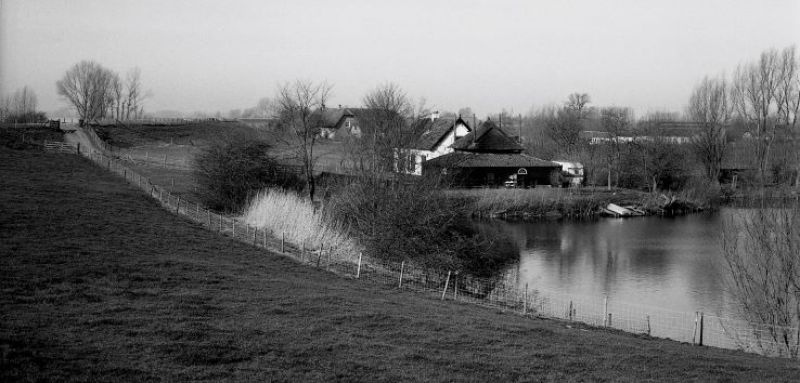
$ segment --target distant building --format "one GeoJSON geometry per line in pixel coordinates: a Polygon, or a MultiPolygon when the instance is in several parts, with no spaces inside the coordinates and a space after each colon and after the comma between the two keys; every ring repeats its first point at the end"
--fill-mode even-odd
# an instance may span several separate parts
{"type": "Polygon", "coordinates": [[[552,161],[555,163],[561,165],[562,175],[567,178],[566,183],[569,186],[579,186],[583,184],[584,178],[584,167],[581,163],[577,162],[561,161],[552,161]]]}
{"type": "Polygon", "coordinates": [[[412,148],[403,149],[399,151],[409,159],[408,163],[414,165],[405,167],[406,172],[414,174],[444,174],[451,178],[455,186],[467,187],[494,186],[532,187],[538,185],[550,185],[553,178],[560,172],[561,165],[524,154],[522,146],[491,121],[486,121],[476,129],[472,129],[466,121],[459,118],[447,121],[431,120],[427,129],[420,135],[419,139],[412,148]]]}
{"type": "Polygon", "coordinates": [[[416,175],[421,175],[423,169],[422,165],[424,162],[455,151],[452,147],[456,140],[467,135],[472,129],[466,121],[460,118],[454,119],[447,119],[439,118],[435,113],[428,118],[423,118],[418,120],[413,123],[412,130],[421,133],[417,140],[409,148],[404,148],[399,151],[403,157],[400,166],[404,168],[395,170],[416,175]]]}

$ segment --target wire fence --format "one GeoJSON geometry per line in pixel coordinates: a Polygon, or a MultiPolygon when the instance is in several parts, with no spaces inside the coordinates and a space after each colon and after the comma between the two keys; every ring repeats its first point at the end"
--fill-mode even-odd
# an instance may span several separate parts
{"type": "MultiPolygon", "coordinates": [[[[693,313],[672,311],[661,308],[612,301],[607,298],[590,297],[545,290],[526,285],[522,288],[510,275],[503,278],[479,278],[452,271],[430,269],[407,262],[389,262],[359,254],[345,254],[322,246],[315,248],[286,242],[286,233],[274,233],[247,224],[240,219],[207,209],[198,202],[188,200],[129,168],[104,144],[99,146],[106,151],[75,147],[70,152],[84,155],[100,166],[117,175],[155,199],[166,209],[202,225],[207,229],[251,245],[288,256],[302,263],[327,270],[342,276],[403,289],[433,294],[438,298],[497,308],[524,316],[553,318],[587,325],[614,329],[695,344],[747,351],[770,356],[797,357],[800,335],[799,328],[751,324],[745,321],[697,312],[693,313]]],[[[65,151],[64,145],[54,150],[65,151]]],[[[102,142],[96,135],[91,139],[102,142]]]]}

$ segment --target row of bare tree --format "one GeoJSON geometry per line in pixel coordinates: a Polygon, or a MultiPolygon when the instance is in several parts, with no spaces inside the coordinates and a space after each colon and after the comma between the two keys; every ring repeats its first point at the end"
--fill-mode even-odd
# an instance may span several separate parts
{"type": "Polygon", "coordinates": [[[66,99],[76,110],[81,120],[88,121],[104,118],[112,118],[123,120],[142,117],[143,107],[142,103],[145,97],[142,87],[140,70],[136,68],[129,70],[124,79],[117,73],[94,61],[85,60],[76,64],[65,73],[61,80],[56,82],[58,94],[66,99]]]}
{"type": "Polygon", "coordinates": [[[745,126],[753,148],[753,160],[762,184],[766,183],[766,175],[770,169],[771,158],[776,143],[793,143],[793,155],[776,160],[791,162],[797,173],[795,183],[800,186],[800,152],[795,141],[798,136],[797,115],[800,105],[800,62],[794,45],[779,51],[773,48],[762,52],[758,60],[738,65],[729,81],[725,75],[704,78],[693,90],[688,107],[688,114],[691,119],[701,123],[702,131],[696,143],[697,151],[709,178],[717,179],[727,146],[726,130],[732,123],[737,122],[745,126]]]}
{"type": "Polygon", "coordinates": [[[38,104],[38,100],[34,91],[29,86],[24,86],[8,96],[0,97],[0,122],[38,122],[45,119],[45,115],[37,110],[38,104]]]}

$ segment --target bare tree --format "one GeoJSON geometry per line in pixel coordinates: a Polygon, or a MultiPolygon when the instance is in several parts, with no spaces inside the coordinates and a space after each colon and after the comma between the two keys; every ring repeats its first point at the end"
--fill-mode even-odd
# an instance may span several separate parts
{"type": "Polygon", "coordinates": [[[3,97],[0,101],[0,121],[8,121],[12,120],[20,122],[35,122],[44,118],[44,113],[37,113],[38,100],[34,91],[29,86],[25,86],[16,90],[11,96],[3,97]]]}
{"type": "Polygon", "coordinates": [[[317,159],[314,151],[316,142],[321,130],[320,119],[313,113],[317,108],[324,109],[332,87],[326,83],[315,84],[310,81],[297,80],[293,83],[286,83],[279,88],[276,100],[280,120],[284,127],[291,132],[291,145],[294,150],[297,159],[300,163],[306,183],[306,190],[310,199],[313,200],[316,188],[314,172],[314,166],[317,159]]]}
{"type": "Polygon", "coordinates": [[[118,74],[114,73],[112,77],[109,89],[110,93],[110,100],[111,104],[110,106],[112,114],[115,119],[121,119],[124,108],[124,86],[118,74]]]}
{"type": "Polygon", "coordinates": [[[768,348],[764,351],[778,352],[783,355],[797,357],[800,350],[800,332],[796,329],[800,322],[800,257],[800,231],[795,230],[800,223],[800,206],[795,205],[782,208],[772,208],[748,209],[732,217],[725,222],[722,242],[729,290],[738,303],[743,317],[754,325],[754,335],[760,341],[756,344],[764,348],[774,343],[780,348],[776,350],[768,348]]]}
{"type": "Polygon", "coordinates": [[[113,73],[99,64],[93,61],[81,61],[68,70],[61,79],[57,83],[58,94],[66,98],[75,108],[80,118],[86,121],[102,117],[105,113],[108,102],[109,89],[113,77],[113,73]]]}
{"type": "Polygon", "coordinates": [[[795,129],[797,121],[797,114],[800,107],[800,65],[795,45],[786,48],[781,52],[778,64],[779,81],[776,94],[777,110],[779,121],[789,129],[795,129]]]}
{"type": "Polygon", "coordinates": [[[591,103],[590,96],[586,93],[580,93],[576,92],[569,95],[566,104],[567,108],[572,111],[576,114],[578,119],[582,119],[585,118],[586,108],[587,104],[591,103]]]}
{"type": "Polygon", "coordinates": [[[134,119],[140,117],[142,109],[142,103],[144,99],[144,94],[142,88],[140,68],[136,67],[128,71],[126,77],[125,88],[126,92],[125,99],[125,119],[130,119],[132,114],[134,119]]]}
{"type": "Polygon", "coordinates": [[[700,131],[693,141],[693,147],[696,155],[704,167],[706,175],[711,182],[719,182],[720,172],[727,145],[725,127],[730,117],[731,108],[727,83],[723,77],[713,79],[706,77],[694,89],[689,101],[688,114],[694,121],[700,123],[700,131]]]}
{"type": "Polygon", "coordinates": [[[766,174],[769,164],[769,155],[775,132],[775,121],[774,116],[777,109],[777,100],[776,95],[780,81],[778,50],[771,49],[763,52],[757,62],[738,66],[734,74],[732,98],[736,113],[750,125],[750,133],[755,140],[755,158],[762,185],[766,182],[766,174]]]}
{"type": "Polygon", "coordinates": [[[25,85],[24,87],[14,92],[12,99],[11,109],[13,114],[20,115],[27,115],[36,112],[38,101],[35,92],[25,85]]]}
{"type": "MultiPolygon", "coordinates": [[[[403,162],[404,158],[395,158],[398,148],[405,148],[415,137],[410,130],[410,125],[408,121],[414,115],[414,109],[407,95],[397,84],[387,83],[378,86],[366,94],[363,98],[364,108],[358,117],[363,139],[357,143],[362,153],[371,156],[369,168],[374,171],[391,171],[396,166],[403,168],[405,164],[399,164],[396,160],[403,162]]],[[[365,161],[359,161],[361,165],[365,161]]]]}
{"type": "Polygon", "coordinates": [[[615,174],[615,185],[619,185],[620,177],[620,169],[622,157],[622,148],[628,138],[632,138],[631,134],[632,132],[631,127],[633,119],[633,112],[629,108],[615,107],[606,107],[601,109],[601,122],[603,130],[608,133],[609,139],[606,143],[606,162],[608,173],[607,185],[610,189],[612,182],[612,174],[615,174]]]}

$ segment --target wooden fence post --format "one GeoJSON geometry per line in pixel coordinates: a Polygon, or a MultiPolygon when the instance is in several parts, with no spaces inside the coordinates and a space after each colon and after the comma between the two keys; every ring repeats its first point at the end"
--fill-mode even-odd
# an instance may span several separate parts
{"type": "Polygon", "coordinates": [[[281,239],[281,252],[284,253],[285,253],[285,232],[282,232],[281,239]]]}
{"type": "Polygon", "coordinates": [[[604,326],[608,326],[607,318],[608,316],[608,298],[607,295],[604,299],[604,326]]]}
{"type": "Polygon", "coordinates": [[[700,328],[699,335],[699,346],[703,346],[704,323],[704,313],[702,312],[700,312],[700,321],[699,330],[700,328]]]}
{"type": "Polygon", "coordinates": [[[454,300],[457,300],[458,282],[459,279],[458,278],[459,273],[457,270],[454,274],[454,291],[453,296],[454,300]]]}
{"type": "Polygon", "coordinates": [[[611,327],[612,327],[612,313],[608,313],[608,325],[606,326],[611,327]]]}
{"type": "Polygon", "coordinates": [[[646,323],[647,335],[650,336],[651,334],[650,317],[649,315],[646,315],[646,323]]]}
{"type": "Polygon", "coordinates": [[[449,270],[448,272],[445,285],[442,293],[441,300],[444,300],[449,284],[449,281],[451,273],[449,270]]]}
{"type": "Polygon", "coordinates": [[[76,150],[77,154],[81,154],[80,147],[81,143],[79,141],[77,144],[76,150]]]}
{"type": "Polygon", "coordinates": [[[526,283],[525,286],[524,296],[523,309],[523,315],[527,314],[528,308],[528,283],[526,283]]]}
{"type": "Polygon", "coordinates": [[[568,317],[569,321],[572,321],[573,319],[573,302],[571,299],[569,305],[569,310],[568,317]]]}
{"type": "Polygon", "coordinates": [[[357,269],[357,273],[356,277],[357,279],[360,278],[360,273],[362,261],[362,252],[359,252],[358,264],[357,269]]]}
{"type": "Polygon", "coordinates": [[[399,283],[398,288],[402,288],[403,277],[404,269],[404,261],[402,261],[401,264],[401,268],[400,272],[399,283]]]}

